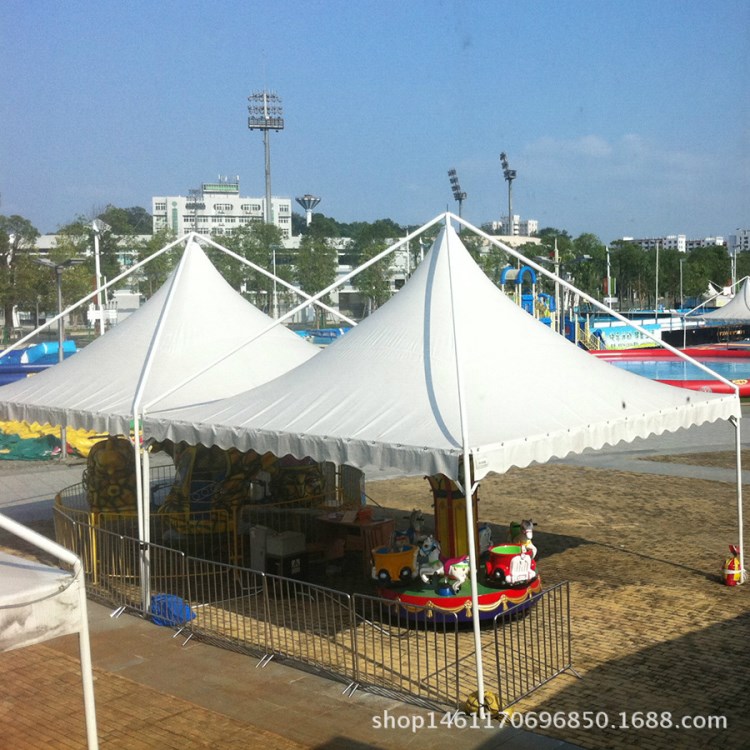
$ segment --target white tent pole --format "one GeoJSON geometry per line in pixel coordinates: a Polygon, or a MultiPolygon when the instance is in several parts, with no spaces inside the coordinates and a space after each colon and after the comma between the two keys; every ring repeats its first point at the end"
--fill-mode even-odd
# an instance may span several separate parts
{"type": "Polygon", "coordinates": [[[729,420],[733,423],[735,430],[736,469],[737,479],[737,497],[738,531],[739,557],[741,576],[739,581],[743,584],[746,580],[746,574],[744,564],[744,547],[743,508],[741,454],[741,434],[740,419],[735,417],[729,420]]]}
{"type": "Polygon", "coordinates": [[[443,219],[445,215],[440,215],[375,256],[341,278],[328,287],[312,296],[305,302],[295,307],[247,340],[225,355],[207,365],[197,372],[186,378],[144,405],[144,409],[148,409],[161,400],[167,397],[185,385],[217,365],[261,337],[280,324],[293,317],[296,313],[325,296],[338,287],[344,284],[363,270],[378,262],[410,240],[422,233],[443,219]]]}
{"type": "Polygon", "coordinates": [[[144,529],[143,541],[146,547],[145,553],[146,571],[148,574],[143,582],[143,592],[142,597],[150,605],[150,534],[150,504],[151,500],[150,483],[150,456],[148,448],[142,445],[139,452],[142,460],[142,480],[141,485],[143,494],[142,501],[143,507],[144,529]]]}
{"type": "MultiPolygon", "coordinates": [[[[147,546],[150,539],[150,529],[147,525],[150,521],[150,508],[146,508],[144,500],[142,463],[141,432],[139,418],[143,393],[150,374],[163,331],[165,322],[169,314],[184,267],[185,254],[176,268],[146,354],[145,360],[140,373],[131,408],[134,424],[134,432],[133,445],[135,453],[136,493],[139,527],[139,540],[144,544],[140,550],[142,603],[144,614],[148,612],[150,596],[150,554],[147,546]]],[[[188,246],[193,237],[192,232],[188,237],[188,246]]],[[[150,481],[148,477],[144,481],[150,481]]]]}
{"type": "MultiPolygon", "coordinates": [[[[272,279],[278,283],[302,297],[308,300],[312,299],[310,295],[281,278],[234,252],[216,242],[210,238],[200,235],[201,239],[205,240],[210,245],[248,266],[254,270],[272,279]]],[[[351,325],[356,325],[356,321],[354,321],[337,310],[319,301],[314,302],[325,311],[330,313],[351,325]]]]}
{"type": "Polygon", "coordinates": [[[188,235],[186,235],[170,243],[144,260],[138,262],[111,280],[100,286],[95,290],[80,299],[75,303],[45,322],[44,325],[38,327],[31,332],[0,352],[0,359],[4,356],[33,337],[38,333],[54,323],[62,317],[67,315],[81,305],[93,298],[102,291],[117,283],[152,260],[166,252],[178,244],[184,241],[188,235]]]}
{"type": "Polygon", "coordinates": [[[653,335],[652,333],[635,322],[624,317],[620,313],[605,305],[547,269],[508,246],[454,214],[450,214],[451,218],[457,220],[464,226],[516,258],[524,261],[527,265],[568,289],[606,313],[627,324],[664,348],[693,365],[705,373],[731,387],[738,396],[739,392],[738,386],[680,350],[653,335]]]}
{"type": "MultiPolygon", "coordinates": [[[[455,358],[455,363],[463,453],[463,467],[466,522],[467,526],[469,567],[471,588],[472,618],[476,664],[478,701],[480,708],[480,716],[483,716],[484,690],[484,681],[478,595],[477,568],[477,555],[475,535],[475,521],[473,511],[474,486],[469,451],[469,421],[466,408],[465,389],[461,354],[459,342],[460,338],[456,317],[456,300],[454,294],[450,241],[450,235],[446,235],[448,254],[448,271],[455,358]]],[[[444,219],[448,226],[448,214],[444,219]]]]}

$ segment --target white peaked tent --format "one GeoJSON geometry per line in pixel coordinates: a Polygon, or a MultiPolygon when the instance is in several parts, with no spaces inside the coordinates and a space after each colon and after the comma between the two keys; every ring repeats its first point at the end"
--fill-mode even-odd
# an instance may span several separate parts
{"type": "Polygon", "coordinates": [[[724,323],[750,323],[750,278],[746,278],[741,288],[727,303],[713,311],[703,313],[695,316],[705,321],[719,324],[724,323]]]}
{"type": "MultiPolygon", "coordinates": [[[[370,469],[391,469],[409,475],[442,473],[460,483],[468,497],[483,476],[578,452],[720,419],[740,418],[738,395],[700,393],[659,384],[598,361],[528,315],[505,296],[473,261],[445,214],[445,226],[426,257],[403,288],[381,308],[309,362],[253,390],[214,403],[163,412],[144,419],[145,437],[302,456],[370,469]]],[[[473,618],[479,701],[484,697],[479,619],[473,618]]],[[[468,537],[473,612],[478,611],[475,537],[468,537]]],[[[471,503],[466,503],[467,529],[474,526],[471,503]]]]}
{"type": "Polygon", "coordinates": [[[195,241],[190,240],[179,263],[166,282],[138,311],[70,358],[32,377],[0,387],[0,418],[54,424],[64,424],[115,434],[129,434],[137,392],[141,406],[154,402],[153,408],[178,407],[222,398],[261,384],[309,359],[320,350],[281,325],[267,330],[274,321],[239,295],[221,276],[195,241]],[[220,365],[201,371],[223,358],[220,365]],[[238,349],[245,340],[251,343],[238,349]]]}
{"type": "Polygon", "coordinates": [[[443,473],[457,480],[465,447],[472,457],[474,479],[576,452],[740,414],[737,397],[687,391],[647,380],[595,359],[537,321],[508,299],[474,263],[455,231],[448,224],[406,285],[385,305],[312,360],[260,387],[214,403],[151,414],[144,427],[146,436],[199,443],[313,457],[362,467],[396,470],[406,475],[443,473]]]}

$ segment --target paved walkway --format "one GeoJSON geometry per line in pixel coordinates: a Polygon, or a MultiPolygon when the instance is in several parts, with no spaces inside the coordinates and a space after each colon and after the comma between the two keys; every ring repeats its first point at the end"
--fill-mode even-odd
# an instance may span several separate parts
{"type": "MultiPolygon", "coordinates": [[[[500,726],[457,729],[440,726],[445,715],[359,691],[349,698],[342,694],[344,685],[274,662],[261,669],[257,659],[192,640],[186,643],[171,631],[126,614],[114,619],[106,608],[91,603],[89,614],[100,747],[109,749],[194,748],[248,748],[258,744],[269,750],[397,748],[429,749],[575,750],[573,744],[500,726]]],[[[0,746],[12,750],[86,747],[77,636],[68,636],[40,645],[0,654],[0,678],[5,687],[0,709],[0,746]]]]}

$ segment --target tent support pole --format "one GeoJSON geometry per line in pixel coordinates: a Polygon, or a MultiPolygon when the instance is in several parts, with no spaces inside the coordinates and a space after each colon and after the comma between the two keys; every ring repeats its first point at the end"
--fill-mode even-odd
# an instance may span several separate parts
{"type": "Polygon", "coordinates": [[[737,490],[738,535],[740,571],[740,583],[746,582],[746,574],[744,565],[743,512],[742,477],[741,450],[741,420],[733,416],[730,420],[734,426],[735,432],[736,470],[737,478],[736,482],[737,490]]]}
{"type": "MultiPolygon", "coordinates": [[[[148,613],[150,602],[150,555],[148,546],[150,541],[150,510],[144,499],[144,480],[142,468],[141,431],[140,421],[141,413],[146,411],[140,407],[145,389],[164,328],[164,322],[168,318],[174,298],[184,267],[184,255],[175,272],[146,355],[134,396],[131,409],[134,422],[134,441],[136,480],[136,491],[139,525],[141,584],[141,597],[144,616],[148,613]]],[[[186,249],[194,238],[194,232],[187,236],[186,249]]],[[[146,477],[145,482],[151,478],[146,477]]]]}
{"type": "MultiPolygon", "coordinates": [[[[454,293],[451,258],[450,251],[448,257],[448,268],[453,334],[454,342],[456,375],[463,451],[463,489],[466,500],[465,509],[467,529],[467,536],[472,609],[472,622],[476,663],[478,706],[481,719],[485,715],[483,706],[485,697],[478,595],[477,568],[477,554],[475,532],[476,527],[473,510],[473,497],[475,489],[472,472],[469,443],[469,425],[466,407],[463,373],[461,353],[459,349],[459,334],[456,316],[456,302],[454,293]]],[[[445,222],[447,226],[450,214],[445,214],[445,222]]]]}
{"type": "MultiPolygon", "coordinates": [[[[144,574],[145,572],[143,597],[148,607],[150,608],[150,521],[150,505],[151,501],[150,486],[150,456],[148,448],[139,442],[139,453],[141,457],[142,465],[142,478],[141,482],[143,499],[144,534],[142,538],[144,543],[144,574]]],[[[149,610],[144,610],[144,613],[149,610]]]]}

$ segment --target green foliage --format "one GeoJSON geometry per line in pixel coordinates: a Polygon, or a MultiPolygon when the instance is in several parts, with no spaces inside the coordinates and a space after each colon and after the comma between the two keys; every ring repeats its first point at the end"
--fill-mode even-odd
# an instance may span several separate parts
{"type": "Polygon", "coordinates": [[[3,305],[5,320],[3,338],[5,342],[10,341],[12,330],[13,312],[15,305],[23,305],[33,299],[41,277],[40,268],[30,260],[28,253],[33,247],[39,232],[27,219],[18,215],[0,216],[0,299],[3,305]]]}
{"type": "MultiPolygon", "coordinates": [[[[225,247],[270,273],[273,273],[273,261],[275,255],[277,276],[288,281],[292,281],[294,269],[292,256],[283,248],[281,231],[275,225],[256,222],[241,228],[231,236],[222,239],[222,243],[225,247]]],[[[209,257],[229,283],[238,290],[245,285],[247,295],[252,303],[270,314],[272,310],[273,281],[266,275],[228,256],[219,250],[208,249],[209,257]]],[[[277,286],[277,294],[286,296],[285,288],[277,286]]]]}
{"type": "MultiPolygon", "coordinates": [[[[338,253],[327,239],[312,234],[307,234],[302,238],[296,259],[296,277],[297,285],[308,294],[312,295],[328,287],[335,281],[338,263],[338,253]]],[[[316,319],[316,327],[321,328],[325,326],[325,315],[323,310],[316,305],[315,309],[316,319]]],[[[322,300],[325,304],[330,302],[330,298],[327,294],[322,300]]]]}
{"type": "MultiPolygon", "coordinates": [[[[149,298],[164,284],[179,260],[181,248],[175,248],[167,251],[147,263],[138,271],[139,287],[140,293],[149,298]]],[[[174,234],[170,228],[162,228],[149,239],[145,241],[137,248],[139,262],[144,260],[160,250],[175,239],[174,234]]]]}
{"type": "MultiPolygon", "coordinates": [[[[367,309],[368,315],[389,299],[391,292],[390,282],[393,273],[391,256],[387,256],[363,270],[354,278],[353,282],[367,301],[367,309]]],[[[368,236],[368,232],[363,232],[361,236],[354,243],[359,266],[375,257],[388,247],[386,240],[368,236]]]]}
{"type": "Polygon", "coordinates": [[[119,208],[108,204],[104,211],[99,214],[97,218],[109,225],[113,234],[119,236],[152,234],[153,223],[151,214],[142,207],[119,208]]]}
{"type": "MultiPolygon", "coordinates": [[[[488,278],[498,285],[500,281],[502,269],[508,265],[510,261],[508,254],[497,246],[489,244],[486,250],[481,254],[477,260],[478,264],[488,278]]],[[[535,250],[536,252],[536,246],[534,245],[535,250]]]]}

